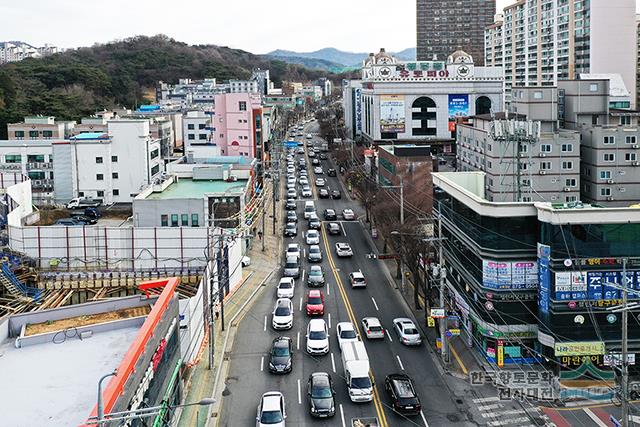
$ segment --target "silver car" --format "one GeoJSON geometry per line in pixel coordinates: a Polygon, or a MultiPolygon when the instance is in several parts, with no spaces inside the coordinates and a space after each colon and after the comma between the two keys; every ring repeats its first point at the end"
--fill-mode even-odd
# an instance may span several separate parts
{"type": "Polygon", "coordinates": [[[310,262],[321,262],[322,260],[322,253],[320,249],[319,245],[311,245],[307,253],[307,260],[310,262]]]}
{"type": "Polygon", "coordinates": [[[287,257],[286,263],[285,263],[283,275],[287,277],[299,278],[300,274],[299,258],[295,257],[287,257]]]}
{"type": "Polygon", "coordinates": [[[402,344],[407,345],[419,345],[422,343],[421,336],[418,330],[413,321],[408,318],[394,318],[393,321],[394,329],[400,340],[402,344]]]}

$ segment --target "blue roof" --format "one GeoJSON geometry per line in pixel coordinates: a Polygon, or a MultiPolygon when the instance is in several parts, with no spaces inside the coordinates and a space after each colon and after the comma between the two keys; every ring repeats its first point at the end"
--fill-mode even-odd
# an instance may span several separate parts
{"type": "Polygon", "coordinates": [[[138,108],[138,111],[142,112],[145,111],[156,111],[161,109],[160,105],[143,105],[138,108]]]}
{"type": "Polygon", "coordinates": [[[74,140],[89,140],[104,139],[108,139],[108,134],[104,132],[85,132],[74,136],[69,139],[74,140]]]}

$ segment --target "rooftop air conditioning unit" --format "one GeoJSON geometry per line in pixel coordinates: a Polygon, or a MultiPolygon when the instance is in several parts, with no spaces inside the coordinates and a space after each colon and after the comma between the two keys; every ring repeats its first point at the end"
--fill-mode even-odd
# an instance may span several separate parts
{"type": "Polygon", "coordinates": [[[543,157],[542,158],[546,157],[546,154],[541,152],[539,155],[539,157],[543,157]]]}
{"type": "Polygon", "coordinates": [[[571,190],[571,188],[569,187],[565,187],[564,190],[566,192],[570,192],[571,190]]]}
{"type": "Polygon", "coordinates": [[[638,144],[633,144],[632,143],[631,148],[636,149],[638,148],[638,144]]]}
{"type": "Polygon", "coordinates": [[[612,196],[608,196],[606,199],[608,200],[606,201],[612,201],[613,199],[613,197],[612,196]]]}
{"type": "Polygon", "coordinates": [[[607,180],[607,184],[614,184],[614,181],[610,179],[611,180],[607,180]]]}
{"type": "Polygon", "coordinates": [[[633,161],[633,166],[640,166],[640,162],[636,161],[634,163],[633,161]]]}
{"type": "Polygon", "coordinates": [[[544,170],[542,170],[538,173],[540,173],[540,175],[546,175],[546,171],[544,170]]]}

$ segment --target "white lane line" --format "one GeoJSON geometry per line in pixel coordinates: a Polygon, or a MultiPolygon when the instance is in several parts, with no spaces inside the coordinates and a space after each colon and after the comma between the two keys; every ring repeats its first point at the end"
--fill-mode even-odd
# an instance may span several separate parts
{"type": "Polygon", "coordinates": [[[385,331],[385,334],[388,338],[390,342],[393,342],[393,340],[390,333],[387,331],[385,331]]]}
{"type": "Polygon", "coordinates": [[[330,330],[332,326],[331,325],[331,313],[328,313],[328,327],[330,330]]]}
{"type": "Polygon", "coordinates": [[[301,390],[300,379],[298,379],[297,382],[298,400],[298,402],[301,406],[302,402],[301,395],[301,390]]]}
{"type": "Polygon", "coordinates": [[[341,225],[342,232],[345,237],[347,236],[347,234],[343,225],[343,224],[342,220],[340,223],[339,221],[340,227],[341,225]]]}
{"type": "Polygon", "coordinates": [[[302,272],[302,277],[301,282],[304,282],[304,279],[306,270],[303,269],[302,272]]]}
{"type": "Polygon", "coordinates": [[[303,258],[306,258],[306,249],[303,248],[303,258]]]}
{"type": "Polygon", "coordinates": [[[266,331],[267,325],[267,317],[265,314],[264,321],[264,326],[263,330],[266,331]]]}
{"type": "Polygon", "coordinates": [[[261,357],[260,367],[260,371],[263,371],[264,365],[264,356],[261,357]]]}
{"type": "Polygon", "coordinates": [[[607,427],[607,425],[598,417],[588,408],[584,408],[584,412],[600,427],[607,427]]]}
{"type": "Polygon", "coordinates": [[[502,404],[494,404],[490,405],[478,406],[475,408],[480,411],[484,411],[501,408],[505,405],[502,404]]]}
{"type": "MultiPolygon", "coordinates": [[[[488,426],[493,427],[511,425],[516,424],[522,426],[529,421],[530,421],[528,417],[521,417],[519,418],[514,418],[503,420],[491,421],[487,423],[488,426]]],[[[598,419],[601,427],[606,427],[607,425],[598,419]]],[[[595,413],[594,416],[595,418],[595,413]]]]}
{"type": "Polygon", "coordinates": [[[327,281],[326,286],[327,297],[328,296],[330,296],[330,285],[327,281]]]}
{"type": "Polygon", "coordinates": [[[344,415],[343,406],[341,403],[339,406],[340,407],[340,411],[341,417],[342,427],[346,427],[345,419],[344,415]]]}
{"type": "Polygon", "coordinates": [[[526,411],[525,411],[521,409],[514,409],[516,410],[498,411],[490,412],[486,413],[482,413],[481,416],[484,418],[493,418],[508,415],[526,415],[526,411]]]}
{"type": "Polygon", "coordinates": [[[300,350],[300,331],[298,331],[297,334],[297,350],[300,350]]]}
{"type": "Polygon", "coordinates": [[[492,397],[478,398],[472,400],[473,403],[482,403],[496,401],[500,400],[499,397],[495,396],[492,397]]]}
{"type": "Polygon", "coordinates": [[[377,311],[379,311],[378,305],[377,304],[374,298],[375,297],[371,297],[371,299],[377,311]]]}
{"type": "Polygon", "coordinates": [[[399,356],[400,355],[396,355],[397,360],[401,369],[402,370],[404,371],[405,370],[401,360],[399,356]]]}
{"type": "Polygon", "coordinates": [[[302,295],[299,300],[299,311],[303,310],[302,309],[303,299],[302,295]]]}
{"type": "Polygon", "coordinates": [[[420,412],[421,416],[421,417],[424,423],[425,427],[429,427],[429,425],[427,421],[423,411],[420,412]]]}
{"type": "Polygon", "coordinates": [[[332,369],[334,373],[336,373],[336,369],[334,356],[333,351],[330,355],[331,357],[332,369]]]}

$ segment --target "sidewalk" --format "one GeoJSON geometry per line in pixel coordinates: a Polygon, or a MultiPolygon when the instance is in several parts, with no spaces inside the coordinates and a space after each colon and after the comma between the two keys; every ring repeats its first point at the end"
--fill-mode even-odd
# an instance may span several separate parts
{"type": "MultiPolygon", "coordinates": [[[[197,402],[204,398],[214,397],[218,402],[210,407],[196,405],[185,407],[179,419],[178,427],[203,427],[214,423],[219,413],[223,387],[219,387],[214,391],[216,380],[220,383],[220,378],[224,379],[224,372],[228,367],[227,361],[223,360],[224,352],[228,352],[232,348],[236,330],[240,320],[233,321],[234,317],[241,316],[250,305],[250,301],[260,288],[262,284],[274,270],[274,265],[278,264],[278,257],[282,252],[282,239],[278,226],[275,236],[272,232],[272,220],[269,216],[273,209],[267,209],[267,215],[265,219],[265,230],[263,236],[265,248],[262,252],[262,241],[255,237],[247,254],[251,259],[251,265],[243,269],[243,282],[234,293],[225,298],[225,331],[221,331],[221,323],[218,319],[215,325],[214,360],[214,370],[208,370],[208,358],[206,352],[201,358],[198,364],[193,367],[190,377],[186,379],[187,391],[184,402],[197,402]]],[[[276,209],[279,222],[282,209],[276,209]]],[[[267,208],[272,206],[268,203],[267,208]]]]}

